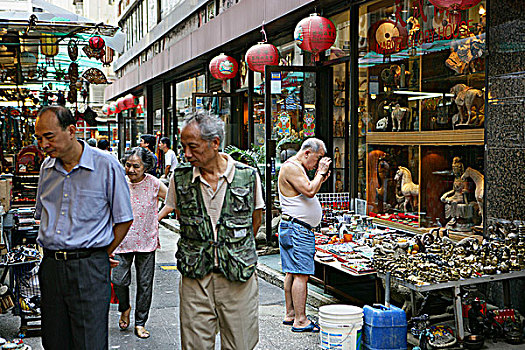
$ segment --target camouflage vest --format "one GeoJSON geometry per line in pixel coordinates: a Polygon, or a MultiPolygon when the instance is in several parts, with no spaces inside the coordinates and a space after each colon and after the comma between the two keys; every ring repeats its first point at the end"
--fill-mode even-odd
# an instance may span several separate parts
{"type": "Polygon", "coordinates": [[[199,181],[192,182],[192,166],[188,164],[180,165],[175,169],[173,175],[176,194],[177,207],[180,213],[180,230],[181,238],[178,243],[178,249],[176,254],[178,270],[186,277],[195,278],[201,278],[211,272],[214,266],[214,259],[215,247],[217,250],[219,269],[229,281],[247,281],[255,270],[257,259],[254,235],[252,225],[252,214],[254,210],[254,197],[256,181],[256,171],[252,168],[240,163],[236,163],[233,181],[227,185],[223,206],[217,225],[217,241],[214,241],[212,224],[204,204],[199,181]]]}

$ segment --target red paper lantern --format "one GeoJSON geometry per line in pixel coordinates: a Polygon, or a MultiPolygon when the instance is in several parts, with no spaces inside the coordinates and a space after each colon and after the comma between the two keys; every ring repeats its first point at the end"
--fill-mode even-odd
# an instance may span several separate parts
{"type": "Polygon", "coordinates": [[[476,5],[482,1],[480,0],[429,0],[432,4],[439,8],[453,11],[464,10],[468,9],[476,5]]]}
{"type": "Polygon", "coordinates": [[[213,77],[220,80],[225,80],[233,78],[237,73],[238,69],[238,65],[237,61],[233,58],[222,53],[219,55],[212,59],[209,66],[210,71],[213,77]]]}
{"type": "Polygon", "coordinates": [[[124,110],[128,109],[128,108],[125,103],[125,98],[123,97],[121,97],[116,100],[117,106],[120,111],[124,111],[124,110]]]}
{"type": "Polygon", "coordinates": [[[94,36],[89,39],[89,46],[94,50],[100,50],[104,48],[105,44],[104,40],[100,37],[98,36],[94,36]]]}
{"type": "Polygon", "coordinates": [[[110,105],[107,104],[103,105],[102,109],[102,113],[105,115],[109,115],[110,114],[109,111],[109,106],[110,105]]]}
{"type": "Polygon", "coordinates": [[[297,45],[303,50],[312,53],[316,55],[325,50],[329,49],[334,43],[336,39],[336,28],[332,21],[326,18],[319,16],[315,13],[300,21],[297,25],[294,32],[294,38],[297,45]]]}
{"type": "Polygon", "coordinates": [[[101,57],[100,59],[104,66],[108,67],[112,63],[114,55],[114,50],[108,47],[106,47],[105,52],[101,57]]]}
{"type": "Polygon", "coordinates": [[[111,102],[109,105],[109,114],[115,114],[120,112],[120,108],[119,110],[118,106],[116,102],[111,102]]]}
{"type": "Polygon", "coordinates": [[[126,109],[133,108],[134,108],[137,106],[138,102],[138,98],[132,95],[133,94],[129,94],[124,97],[124,103],[126,107],[126,109]]]}
{"type": "Polygon", "coordinates": [[[273,45],[268,43],[259,42],[258,44],[251,47],[246,53],[246,61],[250,69],[257,72],[264,72],[265,66],[268,65],[279,65],[279,52],[277,48],[273,45]]]}

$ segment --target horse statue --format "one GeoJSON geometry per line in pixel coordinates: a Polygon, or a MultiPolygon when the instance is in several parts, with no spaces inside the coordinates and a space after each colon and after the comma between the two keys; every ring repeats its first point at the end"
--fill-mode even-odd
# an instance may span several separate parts
{"type": "Polygon", "coordinates": [[[392,116],[392,131],[401,131],[401,123],[404,118],[407,114],[408,110],[409,109],[405,107],[401,107],[398,103],[392,109],[391,118],[392,116]],[[396,126],[397,123],[397,128],[396,126]]]}
{"type": "Polygon", "coordinates": [[[476,186],[475,193],[475,198],[478,204],[480,214],[482,219],[481,226],[483,226],[483,211],[484,189],[484,175],[480,172],[470,167],[468,167],[460,178],[465,182],[467,178],[471,178],[474,182],[476,186]]]}
{"type": "Polygon", "coordinates": [[[404,211],[407,212],[407,205],[410,203],[413,210],[417,207],[418,203],[419,189],[419,185],[414,183],[412,180],[412,176],[410,170],[405,167],[399,166],[394,179],[397,183],[401,182],[401,193],[405,199],[403,205],[404,211]]]}
{"type": "Polygon", "coordinates": [[[472,88],[464,84],[457,84],[452,87],[450,91],[454,96],[454,102],[456,103],[458,110],[458,114],[453,117],[458,120],[457,121],[456,125],[474,125],[481,126],[482,121],[481,116],[483,114],[484,100],[484,95],[482,91],[477,89],[472,88]],[[475,112],[471,109],[475,107],[475,112]]]}

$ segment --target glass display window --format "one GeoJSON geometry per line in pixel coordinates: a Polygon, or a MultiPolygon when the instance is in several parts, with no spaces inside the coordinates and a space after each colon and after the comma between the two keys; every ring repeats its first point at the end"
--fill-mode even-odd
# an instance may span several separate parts
{"type": "Polygon", "coordinates": [[[330,48],[329,53],[329,60],[337,59],[346,56],[350,55],[350,11],[348,10],[333,16],[329,18],[334,24],[337,30],[337,36],[334,45],[330,48]]]}
{"type": "Polygon", "coordinates": [[[469,191],[468,197],[453,194],[452,190],[460,191],[460,179],[469,167],[482,175],[484,171],[483,156],[484,134],[486,1],[473,1],[462,7],[437,8],[432,0],[380,0],[365,3],[359,7],[359,62],[358,151],[358,193],[361,198],[366,198],[370,215],[385,216],[403,214],[402,224],[425,228],[443,225],[453,231],[471,233],[482,224],[479,205],[469,191]],[[413,183],[421,188],[417,196],[401,206],[400,183],[394,179],[400,166],[410,170],[413,183]],[[384,175],[396,189],[389,188],[383,192],[378,177],[382,164],[389,167],[389,176],[384,175]],[[456,175],[444,174],[451,171],[454,159],[464,165],[456,165],[456,175]],[[380,202],[377,192],[383,193],[380,202]]]}

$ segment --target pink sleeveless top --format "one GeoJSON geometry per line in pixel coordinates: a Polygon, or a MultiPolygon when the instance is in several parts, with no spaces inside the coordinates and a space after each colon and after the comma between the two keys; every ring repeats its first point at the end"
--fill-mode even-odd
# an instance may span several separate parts
{"type": "Polygon", "coordinates": [[[158,194],[160,186],[160,180],[149,174],[145,174],[145,178],[140,183],[131,183],[128,178],[128,184],[130,189],[131,203],[133,211],[134,220],[127,234],[121,244],[116,248],[115,253],[146,252],[150,252],[160,248],[158,216],[158,194]]]}

